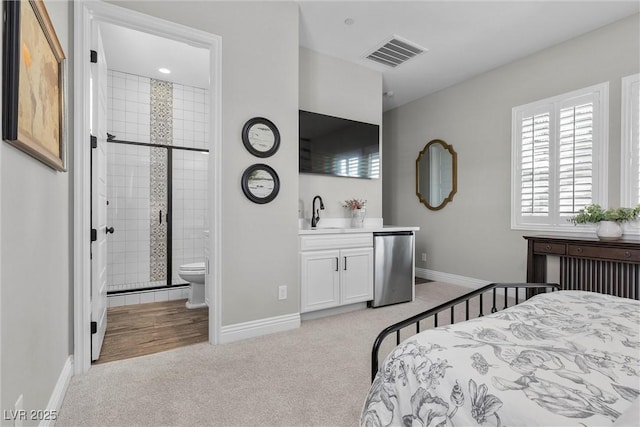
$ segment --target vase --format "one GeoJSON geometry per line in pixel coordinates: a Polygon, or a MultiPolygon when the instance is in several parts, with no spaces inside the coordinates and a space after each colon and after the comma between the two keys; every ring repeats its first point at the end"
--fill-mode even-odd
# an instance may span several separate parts
{"type": "Polygon", "coordinates": [[[364,207],[359,209],[354,209],[350,212],[352,212],[351,225],[354,228],[363,228],[364,226],[364,222],[366,214],[366,211],[364,207]]]}
{"type": "Polygon", "coordinates": [[[614,221],[601,221],[597,223],[596,233],[597,237],[601,240],[619,240],[622,236],[622,230],[621,225],[614,221]]]}

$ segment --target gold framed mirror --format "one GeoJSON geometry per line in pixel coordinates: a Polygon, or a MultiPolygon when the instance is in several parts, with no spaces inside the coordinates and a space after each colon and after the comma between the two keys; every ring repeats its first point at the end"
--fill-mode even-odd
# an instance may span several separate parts
{"type": "Polygon", "coordinates": [[[451,202],[457,190],[457,155],[452,146],[441,140],[435,139],[426,144],[424,148],[420,153],[416,161],[416,194],[421,202],[430,210],[441,210],[447,203],[451,202]]]}

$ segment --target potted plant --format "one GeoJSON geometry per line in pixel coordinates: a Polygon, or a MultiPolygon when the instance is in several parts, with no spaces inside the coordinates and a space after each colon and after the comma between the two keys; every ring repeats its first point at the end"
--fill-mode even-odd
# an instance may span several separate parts
{"type": "Polygon", "coordinates": [[[629,221],[633,221],[640,217],[640,204],[634,208],[623,208],[625,207],[604,209],[598,204],[591,204],[580,210],[577,215],[568,219],[575,225],[593,223],[597,225],[596,232],[597,236],[602,240],[618,240],[622,235],[622,229],[620,224],[629,221]]]}

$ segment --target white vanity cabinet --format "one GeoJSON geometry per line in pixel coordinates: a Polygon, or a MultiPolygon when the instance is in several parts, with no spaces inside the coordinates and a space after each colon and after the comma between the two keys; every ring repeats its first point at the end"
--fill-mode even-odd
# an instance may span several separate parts
{"type": "Polygon", "coordinates": [[[373,233],[305,235],[300,237],[301,287],[301,309],[302,313],[372,300],[373,296],[373,233]]]}

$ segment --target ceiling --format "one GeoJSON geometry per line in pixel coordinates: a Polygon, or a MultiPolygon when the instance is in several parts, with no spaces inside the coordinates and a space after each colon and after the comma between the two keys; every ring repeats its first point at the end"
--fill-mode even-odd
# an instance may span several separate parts
{"type": "MultiPolygon", "coordinates": [[[[485,72],[639,12],[640,2],[636,0],[532,1],[518,0],[484,1],[427,0],[423,1],[298,1],[300,12],[300,46],[381,72],[383,77],[383,110],[387,111],[485,72]],[[392,69],[364,57],[392,36],[398,36],[429,50],[392,69]]],[[[121,28],[104,23],[103,34],[109,67],[114,69],[200,87],[208,87],[208,52],[202,49],[121,28]],[[172,69],[170,76],[158,74],[158,66],[172,69]]]]}
{"type": "Polygon", "coordinates": [[[115,25],[101,22],[100,27],[107,64],[109,69],[202,88],[209,88],[209,53],[208,49],[198,48],[184,43],[115,25]],[[166,68],[170,70],[171,74],[162,74],[158,68],[166,68]]]}

